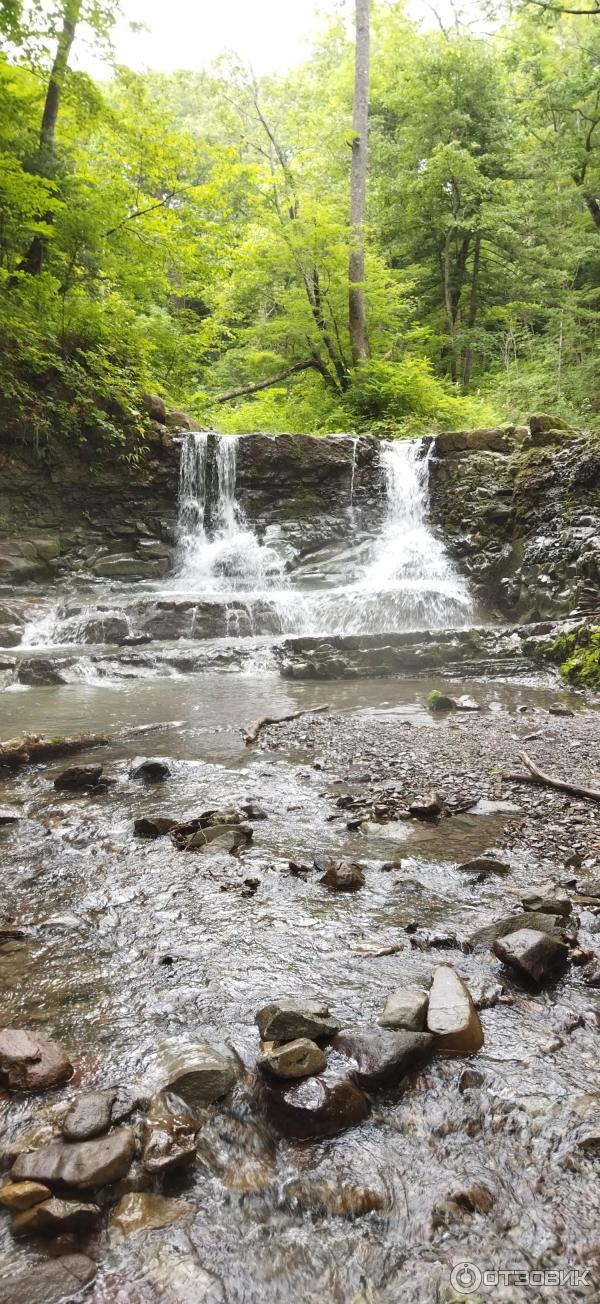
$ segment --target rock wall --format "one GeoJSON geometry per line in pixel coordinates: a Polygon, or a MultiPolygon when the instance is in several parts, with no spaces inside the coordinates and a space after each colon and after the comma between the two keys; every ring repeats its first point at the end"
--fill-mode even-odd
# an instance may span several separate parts
{"type": "Polygon", "coordinates": [[[461,566],[468,572],[478,593],[504,613],[529,621],[577,613],[584,615],[597,613],[600,606],[600,437],[572,430],[555,418],[534,415],[527,426],[442,434],[435,439],[430,468],[432,513],[461,566]]]}

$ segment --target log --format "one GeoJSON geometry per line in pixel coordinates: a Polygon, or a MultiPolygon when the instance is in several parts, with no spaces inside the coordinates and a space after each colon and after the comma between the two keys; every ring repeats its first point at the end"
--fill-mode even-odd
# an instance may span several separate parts
{"type": "Polygon", "coordinates": [[[305,715],[322,713],[329,710],[329,703],[324,705],[303,709],[287,714],[276,717],[266,716],[262,717],[257,720],[247,729],[240,729],[246,746],[250,746],[256,742],[262,729],[270,725],[292,721],[305,715]]]}
{"type": "Polygon", "coordinates": [[[24,734],[0,744],[0,765],[13,769],[86,750],[109,745],[111,741],[110,736],[96,733],[88,733],[62,737],[50,737],[43,735],[24,734]]]}
{"type": "Polygon", "coordinates": [[[581,785],[568,782],[543,772],[539,768],[525,752],[519,753],[519,758],[526,767],[528,773],[507,773],[503,775],[503,779],[515,782],[523,782],[537,784],[550,787],[568,794],[586,799],[600,802],[600,791],[581,785]]]}

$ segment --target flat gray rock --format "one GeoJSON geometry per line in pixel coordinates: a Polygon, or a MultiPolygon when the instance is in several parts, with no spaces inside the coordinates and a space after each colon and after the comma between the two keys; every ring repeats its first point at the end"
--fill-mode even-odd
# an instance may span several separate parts
{"type": "Polygon", "coordinates": [[[55,1141],[36,1152],[19,1155],[12,1169],[12,1180],[32,1180],[46,1183],[72,1186],[78,1189],[88,1189],[109,1184],[125,1176],[129,1169],[135,1153],[134,1132],[129,1128],[121,1128],[103,1137],[81,1142],[55,1141]]]}
{"type": "Polygon", "coordinates": [[[97,1271],[97,1264],[84,1254],[66,1254],[56,1258],[45,1258],[40,1255],[24,1259],[21,1250],[18,1255],[12,1255],[0,1261],[0,1304],[58,1304],[64,1300],[71,1299],[93,1280],[97,1271]]]}
{"type": "Polygon", "coordinates": [[[192,1113],[227,1094],[237,1082],[238,1072],[236,1063],[204,1042],[166,1045],[159,1055],[160,1084],[162,1089],[169,1089],[183,1100],[192,1113]]]}
{"type": "Polygon", "coordinates": [[[397,1082],[421,1064],[433,1048],[433,1038],[429,1033],[404,1030],[390,1031],[377,1027],[364,1029],[345,1030],[336,1036],[332,1044],[332,1049],[350,1062],[350,1076],[362,1088],[368,1090],[397,1082]]]}
{"type": "Polygon", "coordinates": [[[415,1031],[422,1031],[425,1027],[429,997],[428,993],[419,988],[413,987],[408,987],[394,992],[388,997],[383,1011],[378,1020],[380,1026],[392,1029],[405,1029],[415,1031]]]}
{"type": "Polygon", "coordinates": [[[494,953],[507,965],[537,984],[552,977],[566,962],[568,955],[568,947],[564,943],[549,935],[533,929],[524,928],[496,941],[493,947],[494,953]]]}
{"type": "Polygon", "coordinates": [[[329,1016],[329,1007],[326,1003],[308,998],[281,998],[258,1011],[255,1018],[262,1040],[284,1043],[300,1038],[319,1039],[332,1037],[339,1029],[339,1023],[329,1016]]]}

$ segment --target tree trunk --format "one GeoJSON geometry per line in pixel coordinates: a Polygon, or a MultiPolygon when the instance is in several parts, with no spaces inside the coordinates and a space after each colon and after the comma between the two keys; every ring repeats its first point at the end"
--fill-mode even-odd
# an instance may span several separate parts
{"type": "Polygon", "coordinates": [[[349,328],[353,361],[357,364],[369,358],[369,351],[364,284],[365,278],[365,244],[366,194],[368,163],[369,60],[370,35],[369,12],[369,0],[356,0],[356,34],[355,79],[353,109],[353,128],[350,213],[351,245],[349,260],[349,328]]]}
{"type": "MultiPolygon", "coordinates": [[[[48,85],[41,126],[38,155],[34,172],[43,177],[52,178],[55,168],[55,133],[62,93],[72,47],[81,12],[83,0],[64,0],[62,29],[59,35],[55,56],[48,85]]],[[[45,256],[45,240],[39,233],[33,239],[21,266],[23,270],[33,275],[39,275],[42,270],[45,256]]],[[[52,223],[52,214],[46,213],[43,219],[48,226],[52,223]]]]}
{"type": "MultiPolygon", "coordinates": [[[[479,281],[481,250],[481,236],[479,232],[475,237],[468,318],[468,330],[473,330],[476,323],[479,304],[479,281]]],[[[463,388],[466,392],[470,385],[473,363],[473,349],[471,343],[468,343],[464,356],[463,371],[463,388]]]]}

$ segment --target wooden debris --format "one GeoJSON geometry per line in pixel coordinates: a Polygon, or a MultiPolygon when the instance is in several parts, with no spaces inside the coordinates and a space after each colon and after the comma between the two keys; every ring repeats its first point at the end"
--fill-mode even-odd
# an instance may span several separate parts
{"type": "Polygon", "coordinates": [[[519,757],[529,773],[507,773],[502,776],[507,781],[532,783],[550,787],[556,790],[587,799],[600,802],[600,791],[559,779],[540,770],[526,753],[522,752],[519,757]]]}
{"type": "Polygon", "coordinates": [[[292,721],[306,715],[323,713],[329,710],[329,704],[325,704],[320,706],[312,707],[296,711],[291,713],[276,717],[266,716],[260,718],[256,721],[247,729],[240,729],[246,746],[252,745],[257,741],[261,731],[267,726],[292,721]]]}

